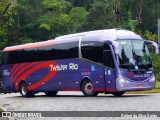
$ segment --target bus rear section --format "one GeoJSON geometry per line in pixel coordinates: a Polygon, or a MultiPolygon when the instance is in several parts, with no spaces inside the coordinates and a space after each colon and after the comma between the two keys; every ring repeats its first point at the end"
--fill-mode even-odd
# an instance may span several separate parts
{"type": "MultiPolygon", "coordinates": [[[[100,92],[104,92],[105,90],[104,71],[104,67],[102,63],[103,61],[103,48],[104,42],[98,42],[92,41],[93,46],[88,49],[84,45],[82,52],[84,58],[79,58],[78,53],[78,47],[79,43],[76,41],[67,43],[62,45],[54,45],[44,46],[39,48],[34,48],[16,49],[4,50],[3,55],[3,82],[4,88],[6,92],[20,92],[22,96],[28,97],[33,96],[38,92],[45,92],[47,96],[52,96],[56,95],[58,91],[82,91],[87,96],[96,96],[100,92]],[[93,49],[97,49],[96,55],[101,54],[99,59],[95,57],[95,53],[90,55],[89,55],[93,49]],[[66,46],[67,50],[65,52],[64,49],[66,46]],[[69,51],[68,48],[72,48],[69,51]],[[64,50],[60,50],[60,48],[63,49],[64,50]],[[38,51],[40,49],[43,51],[38,51]]],[[[106,49],[110,48],[108,45],[106,49]]]]}

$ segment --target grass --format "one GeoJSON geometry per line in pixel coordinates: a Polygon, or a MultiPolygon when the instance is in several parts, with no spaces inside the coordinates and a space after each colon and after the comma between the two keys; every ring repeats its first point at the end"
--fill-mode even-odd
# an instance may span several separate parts
{"type": "Polygon", "coordinates": [[[155,89],[146,91],[139,91],[127,92],[129,94],[143,94],[156,93],[160,93],[160,81],[157,81],[156,84],[155,89]]]}
{"type": "Polygon", "coordinates": [[[160,81],[156,83],[156,87],[154,88],[159,89],[160,89],[160,81]]]}

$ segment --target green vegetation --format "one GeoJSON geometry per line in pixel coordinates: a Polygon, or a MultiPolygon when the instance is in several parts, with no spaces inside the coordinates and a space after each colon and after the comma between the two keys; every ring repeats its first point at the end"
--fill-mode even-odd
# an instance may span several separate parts
{"type": "Polygon", "coordinates": [[[120,27],[126,29],[128,29],[140,34],[142,37],[146,38],[146,37],[150,39],[150,35],[154,38],[151,40],[157,41],[157,20],[160,16],[160,1],[158,0],[154,0],[154,4],[152,0],[0,0],[0,41],[1,39],[0,49],[1,51],[4,47],[8,46],[32,42],[42,41],[55,38],[55,37],[66,34],[91,30],[104,29],[120,27]]]}
{"type": "Polygon", "coordinates": [[[160,89],[160,82],[157,82],[156,85],[155,89],[160,89]]]}
{"type": "MultiPolygon", "coordinates": [[[[104,29],[121,27],[122,28],[131,30],[141,35],[144,39],[148,39],[157,42],[158,39],[157,34],[157,19],[160,18],[160,0],[99,0],[1,0],[0,3],[0,60],[1,58],[1,52],[4,47],[14,45],[22,44],[32,42],[42,41],[55,38],[56,37],[62,35],[91,30],[104,29]]],[[[157,80],[160,80],[160,55],[158,56],[152,53],[153,64],[157,80]]]]}

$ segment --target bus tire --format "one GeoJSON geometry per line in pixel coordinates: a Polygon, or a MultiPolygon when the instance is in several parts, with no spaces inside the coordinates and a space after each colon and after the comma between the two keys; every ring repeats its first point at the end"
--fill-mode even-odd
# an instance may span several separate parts
{"type": "Polygon", "coordinates": [[[57,96],[55,95],[59,92],[57,91],[47,91],[45,92],[46,96],[57,96]]]}
{"type": "Polygon", "coordinates": [[[90,80],[87,79],[86,81],[85,79],[81,85],[81,89],[82,93],[86,96],[97,96],[98,94],[98,92],[96,92],[93,90],[93,86],[90,80]]]}
{"type": "Polygon", "coordinates": [[[116,93],[111,93],[116,97],[120,97],[126,92],[114,92],[116,93]]]}
{"type": "Polygon", "coordinates": [[[20,94],[24,97],[32,97],[36,94],[34,92],[30,91],[28,91],[27,86],[27,85],[24,81],[20,86],[20,94]]]}
{"type": "Polygon", "coordinates": [[[3,93],[6,94],[7,93],[4,89],[3,93]]]}

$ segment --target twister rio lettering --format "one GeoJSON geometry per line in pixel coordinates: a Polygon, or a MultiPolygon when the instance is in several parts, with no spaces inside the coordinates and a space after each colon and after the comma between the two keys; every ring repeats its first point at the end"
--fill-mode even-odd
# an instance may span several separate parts
{"type": "Polygon", "coordinates": [[[72,63],[67,64],[69,65],[64,65],[62,64],[54,66],[53,64],[48,65],[50,66],[50,70],[53,71],[58,71],[71,70],[78,70],[78,64],[72,63]]]}

